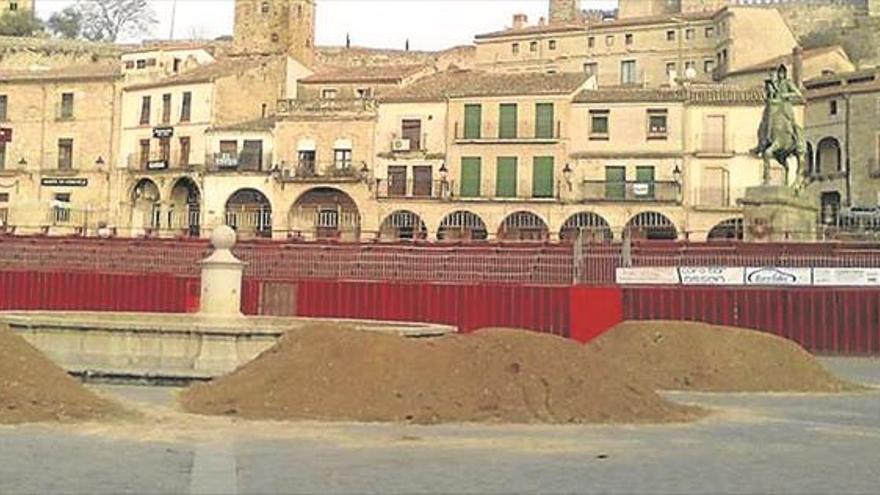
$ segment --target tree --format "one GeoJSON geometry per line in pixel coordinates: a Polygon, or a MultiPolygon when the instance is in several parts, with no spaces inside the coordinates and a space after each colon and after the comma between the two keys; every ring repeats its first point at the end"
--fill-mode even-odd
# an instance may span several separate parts
{"type": "Polygon", "coordinates": [[[66,39],[74,39],[82,37],[83,27],[83,16],[79,9],[75,6],[69,6],[59,12],[53,13],[47,22],[47,28],[56,36],[66,39]]]}
{"type": "Polygon", "coordinates": [[[81,0],[75,7],[81,15],[82,36],[92,41],[99,41],[116,42],[121,36],[136,37],[146,35],[151,31],[152,26],[158,22],[155,13],[145,0],[81,0]]]}
{"type": "Polygon", "coordinates": [[[21,10],[9,11],[0,16],[0,35],[5,36],[26,37],[33,36],[42,31],[42,23],[39,19],[35,17],[31,11],[22,8],[21,10]]]}

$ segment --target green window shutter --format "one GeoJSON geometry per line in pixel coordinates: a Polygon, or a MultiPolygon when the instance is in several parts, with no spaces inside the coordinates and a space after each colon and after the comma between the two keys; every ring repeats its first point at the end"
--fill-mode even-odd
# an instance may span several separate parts
{"type": "Polygon", "coordinates": [[[481,128],[482,124],[481,119],[482,109],[480,104],[470,104],[465,106],[465,113],[464,136],[465,139],[479,139],[481,136],[481,128]]]}
{"type": "Polygon", "coordinates": [[[548,198],[553,197],[554,191],[554,157],[535,157],[533,164],[533,197],[540,198],[548,198]]]}
{"type": "Polygon", "coordinates": [[[536,106],[536,124],[535,129],[536,133],[535,138],[553,138],[554,132],[554,105],[551,103],[538,103],[536,106]]]}
{"type": "Polygon", "coordinates": [[[501,104],[499,108],[499,138],[512,139],[517,137],[517,104],[501,104]]]}
{"type": "Polygon", "coordinates": [[[479,197],[481,186],[481,157],[462,157],[461,164],[461,176],[460,197],[479,197]]]}
{"type": "Polygon", "coordinates": [[[622,200],[625,196],[625,183],[626,171],[625,167],[619,166],[609,166],[605,168],[605,195],[606,199],[611,199],[622,200]]]}
{"type": "Polygon", "coordinates": [[[643,198],[653,198],[655,185],[655,167],[651,166],[638,166],[636,169],[636,182],[640,184],[648,184],[646,193],[643,186],[634,193],[643,198]]]}
{"type": "Polygon", "coordinates": [[[516,197],[517,193],[517,157],[497,157],[496,185],[496,197],[516,197]]]}

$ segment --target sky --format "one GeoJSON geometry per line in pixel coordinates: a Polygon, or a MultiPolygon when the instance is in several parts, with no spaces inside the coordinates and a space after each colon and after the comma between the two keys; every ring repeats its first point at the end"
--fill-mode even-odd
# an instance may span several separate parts
{"type": "MultiPolygon", "coordinates": [[[[316,38],[318,45],[343,45],[348,32],[354,45],[382,48],[403,48],[408,38],[412,50],[433,50],[471,43],[475,34],[495,31],[510,25],[513,13],[526,13],[531,23],[536,23],[539,17],[547,16],[548,0],[318,0],[317,31],[316,38]]],[[[232,34],[234,0],[176,0],[175,39],[208,38],[232,34]]],[[[171,34],[171,22],[174,0],[148,0],[157,14],[159,21],[150,37],[168,39],[171,34]]],[[[74,0],[35,0],[40,18],[47,18],[54,12],[74,3],[74,0]]],[[[582,0],[582,8],[614,8],[617,0],[582,0]]]]}

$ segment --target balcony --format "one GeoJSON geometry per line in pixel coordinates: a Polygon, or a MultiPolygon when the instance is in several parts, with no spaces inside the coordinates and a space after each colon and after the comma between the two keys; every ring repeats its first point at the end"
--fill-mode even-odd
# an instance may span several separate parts
{"type": "Polygon", "coordinates": [[[386,179],[376,179],[376,199],[412,199],[416,200],[439,199],[448,199],[452,196],[453,185],[452,181],[446,180],[428,180],[428,181],[408,179],[404,180],[386,179]]]}
{"type": "Polygon", "coordinates": [[[192,171],[200,168],[200,165],[193,163],[192,156],[185,160],[180,155],[175,155],[167,156],[157,152],[145,156],[139,153],[132,153],[127,156],[127,169],[132,172],[139,173],[156,173],[171,172],[192,171]]]}
{"type": "Polygon", "coordinates": [[[302,162],[293,166],[286,165],[281,168],[279,179],[283,182],[310,182],[314,183],[331,182],[358,182],[366,179],[367,167],[365,162],[302,162]]]}
{"type": "Polygon", "coordinates": [[[276,109],[278,114],[283,116],[298,115],[306,115],[313,116],[343,114],[375,114],[378,107],[376,100],[372,99],[313,99],[309,100],[287,99],[277,101],[276,109]]]}
{"type": "Polygon", "coordinates": [[[590,202],[673,203],[680,203],[680,184],[674,181],[637,182],[636,181],[616,182],[593,180],[586,180],[582,182],[581,201],[590,202]]]}
{"type": "Polygon", "coordinates": [[[205,167],[208,172],[267,172],[273,169],[272,153],[239,152],[241,153],[207,153],[205,159],[205,167]]]}
{"type": "Polygon", "coordinates": [[[554,129],[551,135],[537,137],[534,128],[528,129],[518,129],[518,133],[514,136],[500,137],[500,131],[496,123],[482,124],[479,137],[465,137],[464,128],[462,122],[455,122],[454,127],[454,139],[457,144],[557,144],[562,138],[561,134],[561,122],[557,121],[554,129]]]}

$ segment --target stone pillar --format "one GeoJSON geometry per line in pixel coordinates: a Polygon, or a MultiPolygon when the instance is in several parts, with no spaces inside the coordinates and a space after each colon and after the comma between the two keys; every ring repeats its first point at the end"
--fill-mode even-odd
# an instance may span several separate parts
{"type": "Polygon", "coordinates": [[[215,317],[241,317],[241,298],[242,276],[245,263],[239,260],[232,254],[231,249],[236,244],[236,235],[234,230],[224,225],[214,229],[211,235],[211,243],[214,249],[213,253],[201,262],[201,294],[199,315],[215,317]]]}
{"type": "Polygon", "coordinates": [[[747,188],[744,198],[739,200],[744,213],[744,241],[752,242],[816,241],[816,229],[818,209],[807,197],[797,195],[791,187],[765,185],[747,188]]]}

